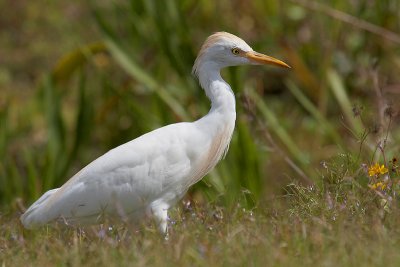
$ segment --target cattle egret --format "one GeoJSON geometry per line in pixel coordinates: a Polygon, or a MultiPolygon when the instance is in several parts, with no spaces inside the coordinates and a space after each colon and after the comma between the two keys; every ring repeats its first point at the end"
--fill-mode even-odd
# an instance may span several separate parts
{"type": "Polygon", "coordinates": [[[211,108],[208,114],[196,121],[176,123],[155,130],[111,150],[85,167],[59,188],[50,190],[40,197],[20,218],[26,228],[31,229],[48,223],[57,221],[72,225],[84,225],[104,222],[104,218],[127,218],[135,222],[149,216],[153,216],[161,232],[167,233],[168,209],[182,197],[190,187],[211,171],[227,151],[234,130],[236,115],[234,94],[229,85],[221,78],[220,71],[224,67],[248,64],[270,64],[290,68],[286,63],[266,55],[255,52],[246,42],[234,35],[224,32],[218,32],[209,36],[201,48],[193,67],[193,72],[198,78],[200,84],[211,101],[211,108]]]}

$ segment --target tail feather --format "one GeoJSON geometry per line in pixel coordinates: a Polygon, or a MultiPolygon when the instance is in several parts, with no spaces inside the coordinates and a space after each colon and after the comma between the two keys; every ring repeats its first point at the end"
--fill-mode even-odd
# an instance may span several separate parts
{"type": "Polygon", "coordinates": [[[45,206],[47,201],[59,188],[57,188],[48,191],[44,194],[35,202],[31,205],[28,209],[20,218],[21,221],[25,228],[30,229],[37,227],[41,225],[45,224],[51,220],[46,212],[45,206]]]}

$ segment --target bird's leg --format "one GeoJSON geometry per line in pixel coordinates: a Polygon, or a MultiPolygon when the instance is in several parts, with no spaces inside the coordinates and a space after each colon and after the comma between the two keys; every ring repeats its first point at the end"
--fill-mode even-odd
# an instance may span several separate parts
{"type": "Polygon", "coordinates": [[[151,211],[153,215],[154,216],[158,226],[161,233],[165,234],[167,237],[168,233],[167,221],[168,219],[168,211],[169,205],[168,205],[165,203],[153,203],[151,206],[151,211]]]}

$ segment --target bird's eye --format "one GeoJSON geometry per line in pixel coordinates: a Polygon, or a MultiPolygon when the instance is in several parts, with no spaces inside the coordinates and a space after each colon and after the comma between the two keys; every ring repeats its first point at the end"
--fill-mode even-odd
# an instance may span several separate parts
{"type": "Polygon", "coordinates": [[[230,51],[235,55],[239,55],[240,54],[240,50],[238,48],[234,48],[230,51]]]}

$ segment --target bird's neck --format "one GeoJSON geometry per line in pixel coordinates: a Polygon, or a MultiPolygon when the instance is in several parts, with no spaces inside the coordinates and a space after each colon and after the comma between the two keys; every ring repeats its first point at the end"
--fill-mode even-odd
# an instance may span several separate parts
{"type": "Polygon", "coordinates": [[[198,76],[201,87],[205,90],[207,96],[211,101],[211,108],[210,112],[215,111],[221,113],[235,113],[235,96],[228,83],[223,80],[220,74],[220,68],[212,64],[203,64],[198,71],[198,76]]]}

